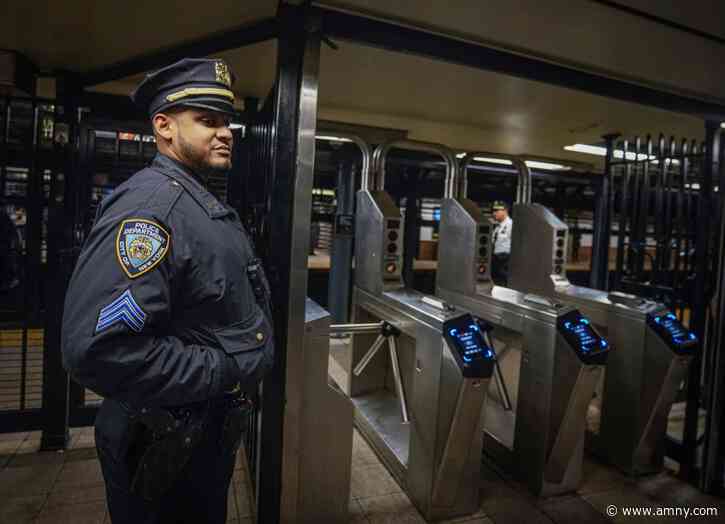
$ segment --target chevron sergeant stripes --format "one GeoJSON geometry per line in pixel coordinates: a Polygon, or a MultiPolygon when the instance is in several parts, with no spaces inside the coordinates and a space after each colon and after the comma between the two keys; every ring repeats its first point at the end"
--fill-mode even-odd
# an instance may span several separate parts
{"type": "Polygon", "coordinates": [[[147,315],[138,305],[135,301],[129,288],[123,294],[101,310],[99,316],[96,327],[95,334],[99,333],[118,323],[123,323],[134,332],[141,332],[145,324],[147,315]]]}

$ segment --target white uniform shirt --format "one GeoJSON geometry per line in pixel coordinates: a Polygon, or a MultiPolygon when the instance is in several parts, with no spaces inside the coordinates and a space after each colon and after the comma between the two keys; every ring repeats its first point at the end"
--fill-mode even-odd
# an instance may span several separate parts
{"type": "Polygon", "coordinates": [[[512,218],[508,217],[501,222],[496,222],[493,235],[494,241],[494,254],[510,254],[511,248],[511,238],[513,223],[512,218]]]}

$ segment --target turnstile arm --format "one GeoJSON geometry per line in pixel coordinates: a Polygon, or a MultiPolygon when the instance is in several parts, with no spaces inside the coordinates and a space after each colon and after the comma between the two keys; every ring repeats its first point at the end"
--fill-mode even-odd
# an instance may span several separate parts
{"type": "Polygon", "coordinates": [[[381,332],[370,348],[353,369],[353,374],[357,376],[361,375],[364,370],[387,340],[388,345],[393,375],[397,395],[399,399],[402,419],[405,424],[409,423],[409,418],[404,387],[401,376],[396,342],[395,339],[399,334],[399,330],[387,322],[383,321],[377,323],[349,324],[342,324],[330,325],[331,332],[339,334],[347,333],[356,334],[381,332]]]}

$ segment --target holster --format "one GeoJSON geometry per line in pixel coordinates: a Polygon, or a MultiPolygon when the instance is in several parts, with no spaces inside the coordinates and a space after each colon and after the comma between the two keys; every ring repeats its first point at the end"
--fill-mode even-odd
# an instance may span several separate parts
{"type": "Polygon", "coordinates": [[[235,454],[240,445],[244,430],[249,420],[249,415],[254,406],[253,402],[244,397],[232,400],[225,417],[221,435],[220,447],[223,453],[235,454]]]}
{"type": "Polygon", "coordinates": [[[136,453],[137,461],[132,472],[131,491],[149,501],[157,500],[171,489],[182,473],[192,455],[194,449],[203,438],[205,425],[205,417],[189,415],[187,417],[178,419],[172,416],[170,412],[161,409],[156,411],[155,416],[141,416],[136,419],[139,429],[136,445],[136,453]]]}

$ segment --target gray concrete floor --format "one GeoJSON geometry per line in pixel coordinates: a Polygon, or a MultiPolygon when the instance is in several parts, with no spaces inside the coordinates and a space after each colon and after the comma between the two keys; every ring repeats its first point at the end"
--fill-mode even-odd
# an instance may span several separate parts
{"type": "MultiPolygon", "coordinates": [[[[72,428],[69,449],[63,452],[39,452],[40,432],[0,434],[0,524],[110,524],[105,498],[103,480],[95,448],[93,428],[72,428]]],[[[228,522],[242,524],[254,523],[246,466],[239,453],[228,500],[228,522]]]]}

